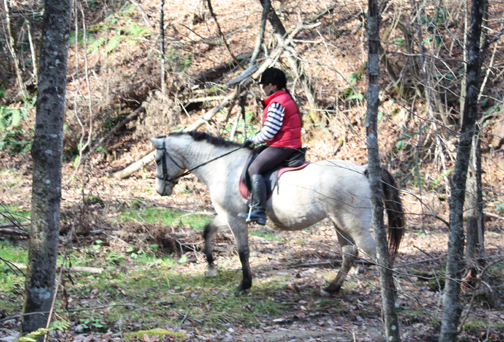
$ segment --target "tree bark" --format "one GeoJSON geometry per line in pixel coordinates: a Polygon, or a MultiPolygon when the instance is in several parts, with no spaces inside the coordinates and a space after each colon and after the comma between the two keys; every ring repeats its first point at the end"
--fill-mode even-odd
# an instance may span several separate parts
{"type": "Polygon", "coordinates": [[[460,301],[460,282],[464,265],[463,261],[464,249],[463,215],[465,191],[472,141],[475,131],[475,127],[478,111],[478,100],[481,69],[480,48],[481,25],[483,16],[483,0],[473,0],[471,6],[471,14],[469,35],[467,45],[467,68],[466,97],[463,112],[462,124],[453,178],[451,182],[451,196],[449,200],[450,214],[450,222],[446,282],[443,297],[443,313],[440,337],[439,342],[456,341],[458,324],[460,320],[460,314],[462,309],[460,301]]]}
{"type": "MultiPolygon", "coordinates": [[[[35,133],[31,154],[33,159],[33,173],[30,244],[28,262],[28,272],[26,280],[26,297],[24,309],[24,313],[49,312],[54,294],[56,262],[58,249],[60,206],[61,195],[63,132],[66,86],[66,79],[71,13],[71,2],[67,0],[46,0],[44,13],[42,33],[43,37],[40,55],[38,96],[37,103],[35,133]]],[[[47,314],[25,316],[22,326],[22,333],[28,333],[46,326],[48,318],[47,314]]]]}
{"type": "MultiPolygon", "coordinates": [[[[468,169],[466,187],[467,191],[465,197],[467,235],[466,260],[470,262],[475,261],[481,262],[484,255],[484,232],[482,188],[481,169],[481,149],[479,135],[476,133],[473,138],[472,147],[468,169]]],[[[474,128],[477,129],[477,124],[474,128]]]]}
{"type": "Polygon", "coordinates": [[[377,243],[377,263],[380,269],[380,280],[382,299],[382,314],[385,325],[386,340],[391,342],[396,341],[400,341],[400,337],[398,321],[395,309],[395,288],[392,276],[391,263],[391,259],[388,248],[387,235],[383,221],[383,196],[378,141],[377,120],[379,101],[379,86],[378,82],[380,70],[379,63],[379,51],[380,43],[379,38],[380,16],[378,9],[378,0],[368,0],[368,70],[369,76],[368,91],[366,97],[367,102],[366,125],[369,171],[369,179],[371,191],[372,219],[372,223],[375,239],[377,243]]]}

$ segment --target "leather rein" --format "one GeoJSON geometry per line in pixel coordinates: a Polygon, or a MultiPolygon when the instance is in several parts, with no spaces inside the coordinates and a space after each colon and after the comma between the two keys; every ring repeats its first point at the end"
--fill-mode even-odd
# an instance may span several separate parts
{"type": "Polygon", "coordinates": [[[177,184],[179,178],[183,177],[190,174],[193,171],[216,160],[239,150],[243,148],[241,146],[235,149],[214,158],[192,168],[175,177],[169,177],[167,173],[167,167],[165,155],[180,169],[185,169],[180,166],[168,152],[165,146],[166,136],[163,140],[163,143],[161,148],[156,147],[156,149],[162,151],[162,155],[160,159],[156,159],[156,164],[162,163],[162,168],[163,176],[156,174],[156,178],[161,179],[159,180],[167,181],[173,184],[177,184]]]}

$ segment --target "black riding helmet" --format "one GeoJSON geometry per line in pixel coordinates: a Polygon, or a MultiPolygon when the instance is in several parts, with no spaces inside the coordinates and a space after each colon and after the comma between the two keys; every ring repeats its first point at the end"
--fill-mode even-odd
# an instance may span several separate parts
{"type": "Polygon", "coordinates": [[[286,77],[285,73],[281,70],[277,68],[268,68],[262,73],[261,78],[259,82],[259,84],[271,84],[275,85],[280,89],[284,89],[286,86],[286,77]]]}

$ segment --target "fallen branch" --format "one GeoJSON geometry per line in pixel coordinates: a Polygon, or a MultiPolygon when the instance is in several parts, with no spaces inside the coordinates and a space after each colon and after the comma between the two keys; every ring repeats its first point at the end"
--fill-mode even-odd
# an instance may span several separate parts
{"type": "MultiPolygon", "coordinates": [[[[291,268],[301,268],[320,267],[335,266],[340,266],[341,264],[341,260],[335,260],[330,262],[314,263],[301,264],[289,265],[286,267],[291,268]]],[[[359,259],[359,261],[356,261],[356,265],[364,265],[369,266],[376,265],[375,263],[364,259],[359,259]]]]}
{"type": "Polygon", "coordinates": [[[30,224],[30,221],[25,221],[20,223],[18,222],[12,223],[12,222],[1,224],[0,225],[0,229],[3,228],[15,228],[13,227],[21,228],[30,224]]]}
{"type": "MultiPolygon", "coordinates": [[[[57,269],[63,269],[63,271],[80,272],[84,272],[96,274],[100,274],[104,271],[103,270],[102,268],[88,267],[78,267],[80,266],[65,267],[57,266],[57,269]]],[[[20,269],[27,269],[27,265],[18,263],[11,263],[15,266],[20,269]]]]}
{"type": "Polygon", "coordinates": [[[440,260],[445,258],[447,257],[446,255],[444,256],[434,258],[417,261],[409,263],[397,265],[393,267],[395,268],[399,268],[408,266],[418,264],[423,263],[440,260]]]}
{"type": "Polygon", "coordinates": [[[488,216],[494,218],[501,220],[504,220],[504,217],[501,216],[496,214],[491,213],[487,211],[483,211],[483,214],[488,216]]]}
{"type": "Polygon", "coordinates": [[[29,237],[29,232],[17,229],[4,228],[0,228],[0,235],[12,235],[29,237]]]}

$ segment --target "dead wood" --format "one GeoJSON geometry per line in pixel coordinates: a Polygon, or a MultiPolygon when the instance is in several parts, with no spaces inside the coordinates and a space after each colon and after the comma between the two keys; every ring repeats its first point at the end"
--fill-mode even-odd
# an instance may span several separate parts
{"type": "Polygon", "coordinates": [[[21,228],[30,224],[30,221],[19,222],[14,223],[10,222],[8,223],[0,224],[0,228],[11,228],[16,227],[21,228]]]}
{"type": "Polygon", "coordinates": [[[0,228],[0,235],[9,235],[20,236],[29,237],[29,232],[21,230],[16,229],[4,228],[0,228]]]}
{"type": "MultiPolygon", "coordinates": [[[[311,29],[321,24],[320,23],[308,25],[300,22],[285,39],[281,38],[283,43],[278,46],[263,63],[260,68],[255,71],[252,75],[252,79],[256,79],[269,67],[274,64],[274,63],[285,50],[286,48],[293,49],[288,46],[293,44],[292,39],[304,29],[311,29]]],[[[236,100],[240,93],[237,88],[233,92],[226,96],[224,100],[217,106],[184,130],[185,131],[192,131],[205,124],[217,114],[227,104],[236,100]]],[[[142,158],[124,169],[113,174],[114,177],[118,179],[122,179],[126,178],[150,163],[155,159],[155,149],[142,158]]],[[[207,77],[215,77],[216,74],[221,75],[226,69],[230,68],[230,62],[223,64],[200,75],[195,79],[202,81],[207,79],[207,77]]],[[[241,89],[248,87],[252,81],[250,78],[241,83],[241,89]]],[[[246,54],[243,57],[250,55],[246,54]]]]}
{"type": "Polygon", "coordinates": [[[504,217],[496,214],[491,213],[487,211],[483,211],[484,215],[494,218],[501,220],[504,220],[504,217]]]}
{"type": "MultiPolygon", "coordinates": [[[[96,274],[100,274],[104,271],[103,270],[102,268],[88,267],[78,267],[80,266],[65,267],[57,266],[58,270],[62,268],[63,268],[63,271],[78,272],[84,272],[96,274]]],[[[27,269],[27,265],[18,263],[11,263],[19,269],[27,269]]]]}
{"type": "MultiPolygon", "coordinates": [[[[219,78],[228,71],[233,70],[238,65],[235,61],[230,61],[221,64],[213,68],[206,71],[199,75],[194,78],[194,82],[210,82],[215,80],[219,78]]],[[[251,56],[251,52],[244,54],[237,57],[238,60],[243,60],[248,58],[251,56]]]]}

